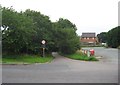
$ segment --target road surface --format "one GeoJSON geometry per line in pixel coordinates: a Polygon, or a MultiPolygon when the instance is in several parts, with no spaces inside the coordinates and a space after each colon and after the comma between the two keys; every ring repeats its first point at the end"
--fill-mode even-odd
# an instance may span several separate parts
{"type": "Polygon", "coordinates": [[[109,48],[99,47],[91,47],[87,48],[82,48],[86,50],[94,49],[95,51],[95,55],[103,58],[100,60],[106,63],[118,63],[118,49],[109,48]]]}
{"type": "Polygon", "coordinates": [[[3,65],[2,74],[2,82],[5,83],[117,83],[118,81],[118,63],[116,62],[117,60],[117,50],[112,49],[96,48],[96,54],[98,50],[102,50],[97,53],[100,54],[104,53],[106,57],[103,61],[102,58],[100,61],[96,62],[91,62],[75,60],[69,59],[59,55],[57,53],[53,53],[53,54],[56,58],[50,63],[42,64],[24,65],[3,65]],[[109,55],[107,54],[108,52],[109,54],[109,55]]]}

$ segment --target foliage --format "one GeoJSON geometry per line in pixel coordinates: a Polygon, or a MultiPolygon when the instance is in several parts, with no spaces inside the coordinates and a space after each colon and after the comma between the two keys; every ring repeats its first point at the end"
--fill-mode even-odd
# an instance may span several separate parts
{"type": "Polygon", "coordinates": [[[106,43],[107,41],[107,32],[101,32],[101,33],[97,35],[98,39],[99,42],[102,43],[106,43]]]}
{"type": "Polygon", "coordinates": [[[108,31],[107,36],[107,43],[109,47],[117,48],[120,44],[120,27],[119,29],[120,26],[119,26],[117,27],[116,27],[108,31]]]}
{"type": "Polygon", "coordinates": [[[76,25],[72,23],[67,19],[59,18],[59,21],[56,23],[57,25],[56,24],[57,28],[64,28],[64,29],[68,28],[72,28],[73,30],[77,30],[76,26],[74,26],[76,25]]]}
{"type": "Polygon", "coordinates": [[[12,8],[8,9],[10,8],[3,8],[3,12],[2,27],[5,29],[3,30],[2,31],[2,35],[3,49],[3,53],[4,51],[9,52],[18,53],[24,50],[25,51],[28,49],[26,48],[30,46],[28,45],[31,45],[31,39],[34,33],[34,30],[31,28],[33,27],[32,22],[33,24],[32,20],[27,17],[26,18],[23,14],[15,12],[12,8]]]}
{"type": "Polygon", "coordinates": [[[21,11],[20,13],[16,11],[12,8],[7,8],[3,7],[2,10],[3,10],[2,13],[3,18],[2,21],[2,32],[3,38],[2,36],[3,47],[3,51],[4,53],[17,54],[25,53],[34,54],[39,54],[41,50],[42,53],[42,46],[41,41],[44,39],[46,42],[46,49],[45,51],[49,53],[53,51],[58,51],[62,53],[67,54],[73,53],[78,49],[80,48],[79,39],[78,35],[76,33],[76,29],[77,31],[75,24],[74,24],[67,19],[60,18],[59,21],[55,22],[51,22],[49,18],[49,16],[44,15],[39,12],[32,10],[28,9],[24,12],[21,11]]]}
{"type": "Polygon", "coordinates": [[[42,46],[41,42],[43,39],[47,41],[46,42],[47,52],[51,50],[50,44],[51,45],[52,45],[51,41],[52,43],[51,39],[52,41],[52,24],[50,20],[49,21],[49,17],[44,15],[39,12],[38,12],[31,10],[27,9],[29,10],[27,10],[23,13],[28,17],[32,19],[35,27],[35,29],[34,29],[36,33],[33,37],[32,43],[33,43],[31,46],[32,50],[30,51],[37,53],[41,50],[40,49],[42,46]]]}
{"type": "Polygon", "coordinates": [[[120,46],[120,34],[119,36],[120,32],[120,27],[119,29],[120,26],[116,27],[112,29],[107,32],[101,32],[101,33],[97,35],[99,42],[103,43],[107,43],[107,47],[109,47],[116,48],[120,46]]]}
{"type": "Polygon", "coordinates": [[[61,17],[57,23],[56,21],[53,25],[54,30],[55,28],[54,33],[53,35],[56,37],[53,38],[55,42],[56,47],[54,48],[59,48],[57,50],[63,54],[71,54],[76,52],[76,50],[80,49],[80,40],[78,39],[80,39],[78,35],[76,33],[76,29],[75,24],[74,26],[71,22],[70,24],[70,21],[66,19],[61,19],[61,17]],[[65,24],[66,23],[68,24],[65,24]]]}

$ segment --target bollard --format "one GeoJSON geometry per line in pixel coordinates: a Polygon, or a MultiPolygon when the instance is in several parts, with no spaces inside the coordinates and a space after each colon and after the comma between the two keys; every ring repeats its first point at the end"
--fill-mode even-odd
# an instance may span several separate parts
{"type": "Polygon", "coordinates": [[[85,49],[84,52],[85,55],[87,53],[85,49]]]}
{"type": "Polygon", "coordinates": [[[94,49],[91,49],[90,52],[90,56],[93,56],[95,53],[94,49]]]}
{"type": "Polygon", "coordinates": [[[87,56],[90,57],[90,51],[88,49],[87,54],[87,56]]]}

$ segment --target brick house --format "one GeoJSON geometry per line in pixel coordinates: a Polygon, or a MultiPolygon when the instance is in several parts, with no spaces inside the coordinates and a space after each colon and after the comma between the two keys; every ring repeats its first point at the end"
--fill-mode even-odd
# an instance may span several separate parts
{"type": "Polygon", "coordinates": [[[96,45],[98,41],[95,33],[82,33],[82,34],[80,39],[81,45],[86,45],[95,46],[96,45]]]}

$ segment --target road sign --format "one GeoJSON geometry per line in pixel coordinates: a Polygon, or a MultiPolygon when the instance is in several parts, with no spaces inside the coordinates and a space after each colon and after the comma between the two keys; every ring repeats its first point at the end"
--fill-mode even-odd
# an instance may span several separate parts
{"type": "Polygon", "coordinates": [[[44,40],[42,40],[42,44],[45,44],[47,42],[44,40]]]}

